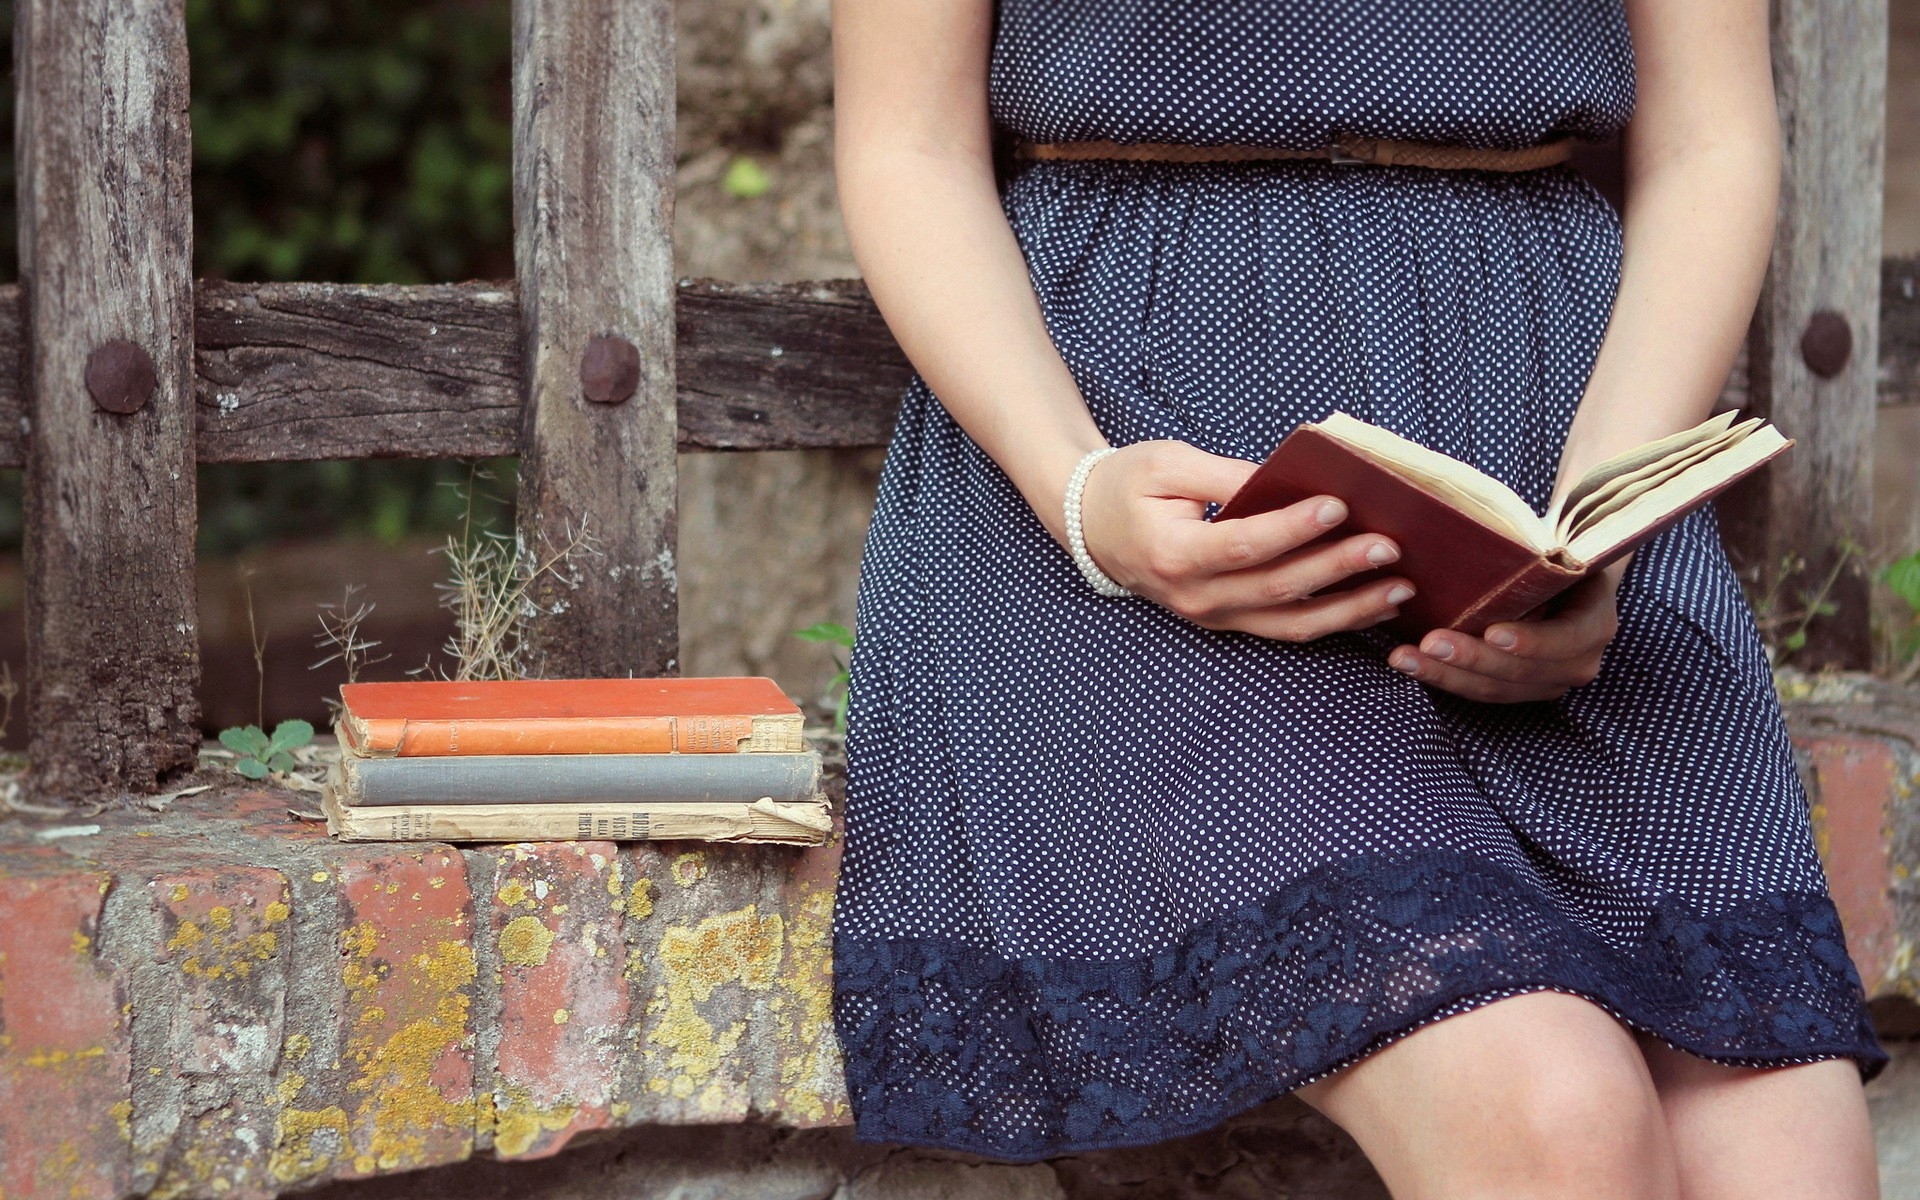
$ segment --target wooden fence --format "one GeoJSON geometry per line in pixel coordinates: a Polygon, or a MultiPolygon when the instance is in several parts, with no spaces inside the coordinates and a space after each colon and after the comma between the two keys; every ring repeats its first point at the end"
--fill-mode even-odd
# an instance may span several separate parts
{"type": "MultiPolygon", "coordinates": [[[[193,284],[187,65],[183,0],[16,0],[15,45],[21,285],[0,292],[0,465],[26,467],[27,717],[35,794],[84,801],[111,790],[151,790],[196,760],[199,670],[193,577],[195,463],[519,454],[519,532],[536,544],[561,544],[585,526],[604,552],[548,584],[530,639],[534,669],[552,675],[671,672],[677,643],[674,553],[676,451],[868,446],[885,441],[908,369],[857,282],[767,286],[676,280],[672,273],[674,70],[670,0],[515,0],[513,55],[516,284],[428,286],[193,284]]],[[[1776,0],[1775,59],[1789,150],[1785,209],[1773,273],[1733,395],[1802,440],[1802,450],[1732,507],[1735,547],[1762,570],[1791,551],[1818,573],[1865,519],[1877,361],[1884,402],[1920,400],[1920,311],[1912,262],[1877,271],[1886,0],[1776,0]],[[1883,291],[1893,338],[1878,336],[1883,291]]],[[[1853,574],[1837,593],[1842,612],[1816,628],[1809,655],[1856,666],[1866,658],[1865,582],[1853,574]]]]}

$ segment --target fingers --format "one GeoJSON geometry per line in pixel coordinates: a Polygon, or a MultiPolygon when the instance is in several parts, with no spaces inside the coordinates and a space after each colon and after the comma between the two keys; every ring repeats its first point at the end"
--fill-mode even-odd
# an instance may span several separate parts
{"type": "Polygon", "coordinates": [[[1414,592],[1404,580],[1388,579],[1354,589],[1279,606],[1244,609],[1232,613],[1214,623],[1200,621],[1212,628],[1237,630],[1276,640],[1304,642],[1337,633],[1369,628],[1397,615],[1400,607],[1414,592]]]}
{"type": "MultiPolygon", "coordinates": [[[[1284,554],[1263,566],[1206,577],[1193,589],[1203,601],[1220,611],[1290,604],[1308,598],[1358,574],[1389,566],[1400,558],[1398,548],[1390,541],[1376,535],[1361,535],[1284,554]]],[[[1405,596],[1394,603],[1404,603],[1405,596]]]]}
{"type": "Polygon", "coordinates": [[[1618,628],[1613,587],[1599,578],[1583,586],[1562,611],[1544,620],[1504,623],[1489,628],[1483,639],[1452,630],[1429,632],[1418,646],[1398,646],[1389,657],[1390,666],[1423,682],[1471,699],[1500,703],[1553,699],[1598,677],[1604,652],[1618,628]]]}
{"type": "Polygon", "coordinates": [[[1515,703],[1556,699],[1570,689],[1571,684],[1545,681],[1512,681],[1470,671],[1427,656],[1410,646],[1400,646],[1389,657],[1389,663],[1396,669],[1426,684],[1468,699],[1490,703],[1515,703]]]}
{"type": "MultiPolygon", "coordinates": [[[[1349,512],[1344,502],[1332,496],[1319,496],[1251,517],[1199,525],[1192,530],[1189,543],[1190,565],[1196,573],[1213,574],[1249,569],[1322,538],[1345,521],[1349,512]]],[[[1390,540],[1376,535],[1355,553],[1362,555],[1359,571],[1397,561],[1400,551],[1390,540]],[[1384,561],[1371,561],[1364,556],[1375,546],[1384,547],[1384,561]]]]}
{"type": "Polygon", "coordinates": [[[1483,636],[1488,644],[1511,655],[1530,660],[1563,660],[1584,659],[1606,645],[1617,631],[1615,589],[1606,574],[1588,580],[1568,592],[1559,611],[1546,620],[1505,622],[1489,627],[1483,636]]]}

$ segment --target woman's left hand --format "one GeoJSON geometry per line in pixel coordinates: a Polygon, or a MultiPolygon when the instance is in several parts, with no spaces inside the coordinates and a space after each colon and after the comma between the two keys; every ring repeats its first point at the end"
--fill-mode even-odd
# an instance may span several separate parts
{"type": "Polygon", "coordinates": [[[1513,703],[1557,699],[1571,689],[1593,681],[1599,672],[1603,652],[1617,631],[1616,592],[1626,564],[1621,561],[1565,593],[1548,617],[1495,624],[1478,637],[1448,629],[1426,633],[1418,647],[1403,644],[1390,652],[1389,665],[1419,681],[1466,698],[1491,703],[1513,703]]]}

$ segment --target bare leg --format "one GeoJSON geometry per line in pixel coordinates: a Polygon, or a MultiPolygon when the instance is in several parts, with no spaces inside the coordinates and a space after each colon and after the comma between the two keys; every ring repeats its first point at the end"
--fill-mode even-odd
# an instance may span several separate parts
{"type": "Polygon", "coordinates": [[[1512,997],[1425,1027],[1348,1068],[1296,1093],[1353,1135],[1398,1200],[1677,1200],[1680,1180],[1659,1096],[1633,1034],[1602,1009],[1577,997],[1545,991],[1512,997]]]}
{"type": "Polygon", "coordinates": [[[1851,1061],[1841,1060],[1763,1070],[1717,1065],[1642,1036],[1641,1045],[1667,1118],[1685,1200],[1747,1200],[1761,1196],[1795,1200],[1872,1200],[1879,1195],[1874,1144],[1858,1070],[1851,1061]]]}

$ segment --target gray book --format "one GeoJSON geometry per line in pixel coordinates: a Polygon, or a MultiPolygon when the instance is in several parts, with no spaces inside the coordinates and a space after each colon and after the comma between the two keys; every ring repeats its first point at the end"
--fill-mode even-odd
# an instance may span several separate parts
{"type": "Polygon", "coordinates": [[[614,754],[360,758],[346,755],[342,761],[343,800],[350,806],[471,804],[628,804],[646,802],[750,804],[765,797],[777,804],[814,801],[819,793],[821,762],[817,752],[791,754],[614,754]]]}

